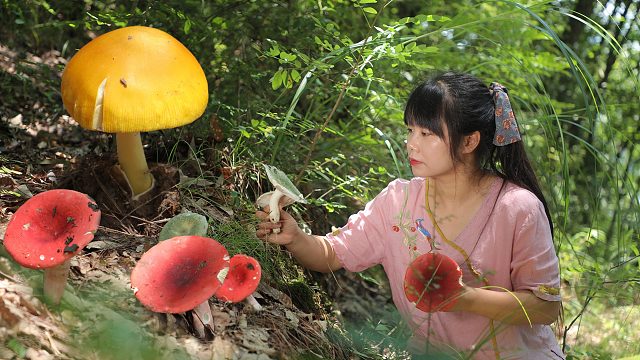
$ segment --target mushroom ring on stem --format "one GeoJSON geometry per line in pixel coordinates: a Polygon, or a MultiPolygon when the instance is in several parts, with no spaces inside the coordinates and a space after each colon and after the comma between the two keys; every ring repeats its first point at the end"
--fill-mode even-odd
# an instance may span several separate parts
{"type": "Polygon", "coordinates": [[[101,213],[95,201],[85,194],[71,190],[57,189],[43,192],[34,196],[25,202],[16,212],[8,224],[3,242],[7,250],[16,262],[25,267],[36,269],[44,269],[44,294],[47,299],[55,304],[59,303],[66,285],[69,271],[70,259],[81,251],[94,237],[100,223],[101,213]]]}
{"type": "Polygon", "coordinates": [[[154,181],[147,164],[139,132],[174,128],[191,123],[202,115],[208,102],[208,84],[205,74],[197,60],[189,50],[176,39],[162,30],[141,26],[130,26],[111,31],[94,39],[81,48],[66,65],[62,76],[61,93],[64,106],[69,113],[83,128],[116,134],[118,161],[129,185],[134,200],[153,188],[154,181]]]}
{"type": "Polygon", "coordinates": [[[407,298],[410,302],[415,303],[417,308],[425,312],[446,311],[450,310],[456,302],[456,297],[463,288],[462,277],[462,271],[456,262],[448,256],[438,253],[429,252],[421,255],[412,261],[405,272],[404,283],[404,291],[407,298]]]}
{"type": "Polygon", "coordinates": [[[135,295],[142,304],[152,311],[162,313],[180,313],[193,309],[207,300],[218,290],[225,279],[229,270],[229,257],[226,248],[215,240],[210,238],[198,236],[179,236],[160,242],[144,253],[133,270],[131,276],[131,286],[135,295]]]}

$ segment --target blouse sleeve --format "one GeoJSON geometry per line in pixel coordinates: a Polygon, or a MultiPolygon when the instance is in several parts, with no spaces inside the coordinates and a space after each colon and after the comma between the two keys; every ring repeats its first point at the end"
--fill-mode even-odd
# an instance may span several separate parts
{"type": "Polygon", "coordinates": [[[367,204],[364,209],[350,216],[346,225],[326,235],[326,238],[333,248],[339,261],[346,270],[354,272],[361,271],[378,264],[382,263],[385,254],[384,233],[386,217],[385,210],[391,205],[392,201],[395,182],[392,183],[367,204]]]}
{"type": "Polygon", "coordinates": [[[549,301],[560,301],[560,285],[559,264],[554,248],[549,224],[542,205],[538,203],[524,219],[519,230],[516,231],[513,247],[511,269],[511,276],[514,290],[530,290],[539,298],[549,301]]]}

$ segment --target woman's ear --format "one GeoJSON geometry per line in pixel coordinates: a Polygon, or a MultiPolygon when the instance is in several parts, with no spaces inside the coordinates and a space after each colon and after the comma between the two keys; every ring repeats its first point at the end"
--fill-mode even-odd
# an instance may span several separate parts
{"type": "Polygon", "coordinates": [[[479,144],[480,140],[480,133],[479,131],[475,131],[469,135],[465,135],[464,138],[462,146],[462,154],[466,154],[471,153],[476,149],[479,144]]]}

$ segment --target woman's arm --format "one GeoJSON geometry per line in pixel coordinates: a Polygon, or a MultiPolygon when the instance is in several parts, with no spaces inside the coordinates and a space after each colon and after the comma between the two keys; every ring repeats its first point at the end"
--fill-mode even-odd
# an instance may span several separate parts
{"type": "Polygon", "coordinates": [[[301,230],[293,217],[283,210],[281,213],[280,223],[270,223],[268,215],[268,208],[263,211],[256,212],[256,216],[262,221],[258,226],[256,233],[258,237],[272,243],[285,246],[302,266],[311,270],[321,272],[329,272],[337,270],[342,267],[336,256],[334,250],[324,237],[315,235],[310,235],[305,233],[301,230]],[[275,228],[281,229],[279,233],[272,233],[275,228]]]}
{"type": "Polygon", "coordinates": [[[460,294],[457,302],[451,311],[464,311],[472,313],[513,325],[548,324],[555,322],[558,317],[561,305],[559,301],[547,301],[539,298],[529,291],[505,292],[479,288],[465,287],[464,291],[460,294]]]}

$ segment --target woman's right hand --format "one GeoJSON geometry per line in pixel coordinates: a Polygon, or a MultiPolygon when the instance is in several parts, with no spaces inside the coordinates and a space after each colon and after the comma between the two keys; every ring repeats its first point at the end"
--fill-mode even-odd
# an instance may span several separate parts
{"type": "Polygon", "coordinates": [[[295,239],[303,235],[302,231],[293,217],[285,211],[280,210],[280,218],[279,222],[273,223],[269,220],[269,208],[268,206],[261,210],[257,211],[256,215],[261,222],[257,225],[256,235],[259,238],[269,242],[280,245],[289,245],[295,241],[295,239]],[[277,228],[276,232],[273,231],[277,228]]]}
{"type": "Polygon", "coordinates": [[[269,220],[269,206],[256,212],[256,216],[261,220],[257,227],[256,234],[259,238],[271,243],[285,246],[289,252],[293,255],[302,266],[314,271],[327,272],[334,271],[341,268],[341,264],[337,258],[335,252],[331,246],[323,236],[310,235],[303,232],[293,217],[286,212],[281,210],[279,222],[273,223],[269,220]],[[277,228],[281,231],[275,233],[272,231],[277,228]]]}

